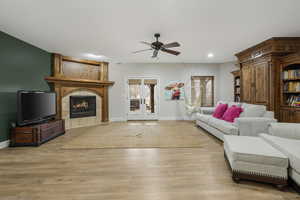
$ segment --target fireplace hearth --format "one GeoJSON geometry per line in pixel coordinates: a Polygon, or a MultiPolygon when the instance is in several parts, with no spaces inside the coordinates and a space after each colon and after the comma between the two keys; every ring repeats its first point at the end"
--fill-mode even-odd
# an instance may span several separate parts
{"type": "Polygon", "coordinates": [[[87,117],[96,116],[96,96],[70,96],[70,118],[80,118],[87,117]]]}

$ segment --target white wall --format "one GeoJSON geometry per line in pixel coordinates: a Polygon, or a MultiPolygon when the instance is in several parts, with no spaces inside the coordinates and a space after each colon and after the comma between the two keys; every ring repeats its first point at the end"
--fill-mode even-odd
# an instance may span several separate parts
{"type": "MultiPolygon", "coordinates": [[[[169,101],[164,99],[164,92],[163,88],[171,81],[186,81],[190,80],[191,76],[215,76],[215,102],[219,100],[221,90],[224,94],[227,92],[222,91],[224,86],[233,88],[232,80],[233,80],[231,73],[231,64],[224,64],[224,69],[221,70],[221,64],[164,64],[160,63],[156,64],[146,64],[142,63],[126,64],[118,64],[110,63],[109,70],[109,80],[115,81],[115,85],[110,88],[109,95],[109,110],[110,120],[114,121],[125,120],[127,119],[126,114],[126,89],[125,82],[128,76],[152,76],[159,77],[160,81],[159,111],[159,118],[167,120],[178,120],[187,118],[184,105],[184,101],[169,101]],[[224,76],[230,76],[228,77],[222,77],[224,76]]],[[[226,99],[233,95],[233,91],[227,90],[231,93],[226,95],[226,99]]]]}
{"type": "Polygon", "coordinates": [[[219,96],[221,100],[226,101],[234,101],[234,96],[233,98],[234,90],[233,86],[234,84],[233,74],[232,76],[231,72],[239,69],[235,66],[235,62],[229,62],[227,63],[220,64],[219,88],[220,88],[219,92],[219,96]]]}

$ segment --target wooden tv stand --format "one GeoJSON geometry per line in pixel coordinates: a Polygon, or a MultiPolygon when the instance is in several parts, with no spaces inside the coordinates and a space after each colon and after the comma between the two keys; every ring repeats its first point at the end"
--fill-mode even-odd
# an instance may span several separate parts
{"type": "Polygon", "coordinates": [[[12,147],[27,146],[39,146],[44,143],[52,139],[65,133],[65,125],[64,120],[52,120],[47,122],[35,125],[26,126],[22,127],[16,127],[11,129],[10,142],[10,146],[12,147]]]}

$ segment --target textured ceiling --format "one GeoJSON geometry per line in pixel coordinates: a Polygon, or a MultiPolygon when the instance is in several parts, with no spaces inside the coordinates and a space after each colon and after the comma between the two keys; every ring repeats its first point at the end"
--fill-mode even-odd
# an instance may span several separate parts
{"type": "Polygon", "coordinates": [[[83,57],[88,53],[104,55],[116,62],[188,62],[192,63],[223,62],[235,60],[234,54],[248,47],[271,37],[280,36],[300,36],[300,0],[294,0],[41,0],[0,0],[0,30],[12,35],[50,52],[55,52],[70,56],[83,57]],[[161,33],[163,42],[170,42],[177,41],[183,45],[177,49],[183,53],[178,57],[164,54],[160,54],[158,59],[150,59],[151,52],[146,52],[134,55],[130,52],[146,48],[139,41],[152,41],[155,32],[161,33]],[[206,58],[209,52],[215,54],[213,58],[206,58]]]}

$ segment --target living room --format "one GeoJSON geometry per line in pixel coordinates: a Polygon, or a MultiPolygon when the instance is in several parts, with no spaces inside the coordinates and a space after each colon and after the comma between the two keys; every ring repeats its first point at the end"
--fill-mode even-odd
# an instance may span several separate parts
{"type": "Polygon", "coordinates": [[[249,199],[299,200],[300,181],[300,29],[298,25],[300,2],[296,0],[267,0],[237,1],[198,0],[182,1],[176,0],[158,1],[134,0],[130,1],[98,0],[86,1],[72,0],[33,1],[1,0],[0,5],[0,111],[0,199],[192,199],[249,199]]]}

